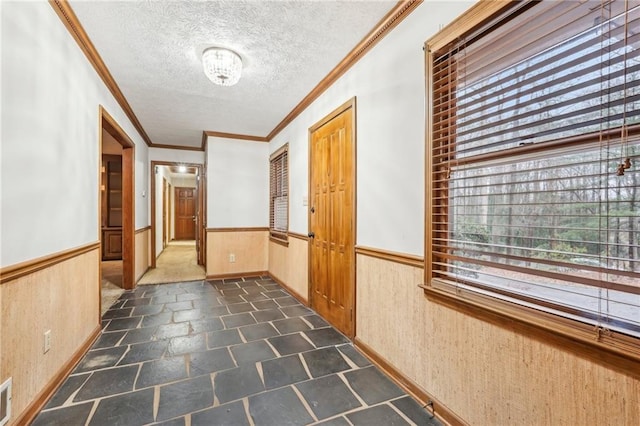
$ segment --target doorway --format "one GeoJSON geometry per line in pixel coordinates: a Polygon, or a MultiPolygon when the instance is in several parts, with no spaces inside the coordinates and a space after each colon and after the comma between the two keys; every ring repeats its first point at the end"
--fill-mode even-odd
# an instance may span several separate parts
{"type": "Polygon", "coordinates": [[[175,240],[196,240],[196,188],[182,187],[175,187],[175,240]]]}
{"type": "Polygon", "coordinates": [[[309,129],[310,138],[309,190],[311,201],[309,212],[309,237],[310,293],[309,298],[312,308],[348,337],[353,338],[355,333],[354,317],[355,291],[355,150],[356,145],[354,120],[355,112],[355,97],[309,129]]]}
{"type": "Polygon", "coordinates": [[[133,289],[135,285],[134,274],[135,255],[134,238],[134,199],[133,194],[134,182],[134,143],[112,117],[100,105],[99,112],[99,146],[100,150],[99,173],[99,231],[101,246],[100,284],[101,288],[100,314],[109,307],[123,290],[133,289]]]}
{"type": "Polygon", "coordinates": [[[103,128],[102,133],[101,191],[101,296],[102,304],[101,315],[117,300],[124,290],[123,282],[122,239],[122,146],[108,133],[103,128]]]}
{"type": "Polygon", "coordinates": [[[204,279],[206,275],[204,267],[205,259],[205,229],[204,220],[205,216],[203,166],[199,164],[188,164],[171,162],[151,161],[151,168],[151,269],[140,279],[139,284],[147,284],[200,279],[204,279]]]}

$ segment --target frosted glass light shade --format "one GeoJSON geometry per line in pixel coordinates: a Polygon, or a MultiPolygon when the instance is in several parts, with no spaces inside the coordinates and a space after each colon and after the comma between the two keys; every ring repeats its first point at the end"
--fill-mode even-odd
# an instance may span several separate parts
{"type": "Polygon", "coordinates": [[[204,73],[213,83],[224,86],[231,86],[237,83],[241,77],[242,69],[242,61],[239,55],[230,50],[221,48],[208,48],[203,53],[202,58],[204,73]]]}

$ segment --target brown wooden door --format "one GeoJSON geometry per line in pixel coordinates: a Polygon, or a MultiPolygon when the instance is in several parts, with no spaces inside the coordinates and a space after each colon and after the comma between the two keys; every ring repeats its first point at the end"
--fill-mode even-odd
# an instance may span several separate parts
{"type": "Polygon", "coordinates": [[[195,240],[195,232],[196,196],[196,192],[195,188],[176,187],[175,192],[175,240],[195,240]]]}
{"type": "Polygon", "coordinates": [[[353,116],[353,109],[350,103],[346,110],[318,127],[311,133],[310,174],[311,197],[310,216],[310,230],[314,235],[310,240],[310,256],[311,306],[334,326],[349,337],[354,337],[353,313],[355,288],[354,213],[354,157],[352,124],[353,116]]]}

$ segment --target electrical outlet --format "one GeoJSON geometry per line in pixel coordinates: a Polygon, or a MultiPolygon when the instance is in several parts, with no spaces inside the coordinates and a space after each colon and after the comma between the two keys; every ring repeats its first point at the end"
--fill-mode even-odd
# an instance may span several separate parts
{"type": "Polygon", "coordinates": [[[47,330],[44,334],[43,351],[43,353],[47,353],[51,348],[51,330],[47,330]]]}
{"type": "Polygon", "coordinates": [[[235,254],[231,253],[229,255],[229,262],[231,263],[235,263],[235,254]]]}
{"type": "Polygon", "coordinates": [[[12,378],[8,378],[0,387],[0,426],[7,424],[11,415],[11,403],[12,395],[11,397],[12,382],[12,378]]]}

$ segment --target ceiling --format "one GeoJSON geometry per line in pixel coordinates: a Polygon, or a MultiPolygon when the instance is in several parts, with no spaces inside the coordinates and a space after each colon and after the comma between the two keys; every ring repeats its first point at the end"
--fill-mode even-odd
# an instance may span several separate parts
{"type": "Polygon", "coordinates": [[[398,1],[368,0],[283,0],[171,1],[116,1],[94,2],[71,0],[70,4],[78,19],[153,145],[165,145],[195,149],[201,147],[204,130],[265,138],[301,102],[396,5],[398,1]],[[202,70],[201,52],[210,45],[230,48],[241,56],[244,66],[242,77],[237,85],[230,87],[216,86],[207,79],[202,70]]]}

